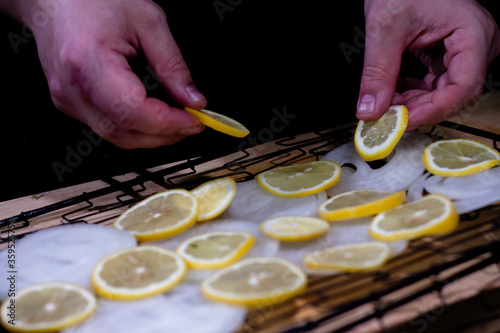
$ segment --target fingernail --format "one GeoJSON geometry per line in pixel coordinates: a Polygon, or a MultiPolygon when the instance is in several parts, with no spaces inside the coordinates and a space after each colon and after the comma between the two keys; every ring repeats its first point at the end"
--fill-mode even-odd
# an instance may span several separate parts
{"type": "Polygon", "coordinates": [[[357,113],[358,115],[363,114],[369,114],[374,112],[375,110],[375,105],[376,101],[375,96],[374,96],[370,94],[366,94],[361,97],[357,107],[357,113]]]}
{"type": "Polygon", "coordinates": [[[199,101],[204,99],[204,96],[198,91],[194,85],[192,83],[187,86],[186,87],[186,91],[190,99],[194,102],[199,101]]]}
{"type": "Polygon", "coordinates": [[[202,128],[201,125],[197,125],[195,126],[189,127],[182,129],[180,133],[183,135],[192,135],[200,133],[202,128]]]}

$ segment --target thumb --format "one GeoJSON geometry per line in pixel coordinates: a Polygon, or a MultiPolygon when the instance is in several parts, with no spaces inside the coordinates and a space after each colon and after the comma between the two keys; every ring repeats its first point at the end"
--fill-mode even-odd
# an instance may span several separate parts
{"type": "Polygon", "coordinates": [[[150,25],[145,31],[140,32],[141,46],[149,64],[153,67],[154,71],[161,83],[165,88],[167,93],[173,100],[181,106],[185,106],[197,109],[205,107],[207,102],[204,96],[198,91],[193,82],[189,69],[182,56],[181,52],[169,30],[166,19],[162,19],[160,24],[156,24],[152,30],[150,25]]]}
{"type": "Polygon", "coordinates": [[[369,121],[379,118],[391,104],[395,92],[401,64],[401,60],[404,49],[403,42],[393,33],[386,30],[379,31],[379,33],[372,36],[367,32],[366,44],[363,69],[356,113],[358,119],[369,121]]]}

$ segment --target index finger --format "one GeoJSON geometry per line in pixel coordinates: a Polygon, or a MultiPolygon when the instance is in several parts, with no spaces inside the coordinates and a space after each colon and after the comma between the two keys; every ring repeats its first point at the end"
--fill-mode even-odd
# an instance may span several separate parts
{"type": "Polygon", "coordinates": [[[92,71],[88,78],[92,84],[91,102],[119,127],[125,130],[132,130],[148,134],[163,135],[183,135],[196,133],[202,130],[200,122],[194,117],[183,110],[168,105],[164,102],[148,96],[145,88],[141,81],[132,70],[124,56],[117,53],[112,53],[105,57],[101,57],[99,70],[92,71]]]}

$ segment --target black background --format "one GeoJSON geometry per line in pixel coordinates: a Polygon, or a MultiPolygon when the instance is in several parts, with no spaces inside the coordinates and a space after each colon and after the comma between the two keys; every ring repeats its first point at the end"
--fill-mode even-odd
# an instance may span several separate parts
{"type": "MultiPolygon", "coordinates": [[[[157,1],[166,11],[169,25],[189,67],[197,87],[208,99],[207,108],[227,115],[245,123],[259,143],[272,138],[258,134],[267,127],[274,116],[273,109],[284,110],[296,116],[282,131],[273,133],[273,139],[331,127],[355,120],[354,115],[362,67],[363,39],[359,32],[364,30],[363,3],[359,1],[330,3],[317,1],[307,2],[244,0],[216,0],[200,1],[179,0],[175,1],[157,1]],[[232,10],[218,11],[214,4],[224,4],[232,10]],[[340,45],[353,51],[347,58],[340,45]]],[[[0,145],[2,161],[0,200],[41,192],[102,177],[127,172],[125,164],[111,162],[101,154],[109,154],[138,167],[149,167],[192,156],[235,151],[244,139],[237,139],[206,129],[204,133],[186,139],[177,144],[155,149],[121,150],[106,142],[91,147],[91,152],[72,167],[70,172],[62,173],[62,182],[54,170],[54,163],[67,164],[68,150],[76,150],[81,142],[87,140],[83,133],[86,127],[58,111],[52,104],[43,72],[38,60],[35,42],[21,25],[6,17],[0,15],[0,98],[1,122],[0,145]],[[16,51],[8,38],[14,35],[24,38],[16,51]]],[[[131,63],[140,77],[147,77],[146,64],[140,58],[131,63]]],[[[422,69],[409,57],[404,60],[406,71],[418,72],[422,69]]],[[[149,93],[160,97],[163,93],[156,88],[149,93]]]]}

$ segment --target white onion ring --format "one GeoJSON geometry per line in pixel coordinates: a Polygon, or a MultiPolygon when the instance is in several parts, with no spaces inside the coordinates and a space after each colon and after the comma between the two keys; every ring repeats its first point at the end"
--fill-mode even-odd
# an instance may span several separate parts
{"type": "Polygon", "coordinates": [[[126,332],[148,333],[167,332],[214,333],[226,333],[235,332],[244,322],[247,312],[245,308],[227,305],[207,300],[201,295],[198,284],[183,282],[168,293],[157,296],[135,301],[121,301],[99,300],[98,309],[92,317],[79,325],[66,329],[63,333],[93,333],[126,332]]]}
{"type": "Polygon", "coordinates": [[[413,201],[422,197],[427,193],[438,193],[443,195],[452,200],[459,214],[465,214],[492,204],[500,200],[500,166],[490,169],[465,176],[457,177],[443,177],[431,174],[427,172],[409,187],[407,198],[408,201],[413,201]]]}
{"type": "Polygon", "coordinates": [[[223,213],[222,217],[256,222],[260,223],[272,217],[286,215],[305,216],[318,217],[317,210],[319,205],[325,201],[327,197],[325,192],[299,197],[281,197],[273,194],[267,191],[255,180],[237,183],[237,191],[233,200],[227,210],[223,213]]]}
{"type": "Polygon", "coordinates": [[[458,214],[463,214],[467,213],[483,208],[492,204],[500,201],[500,191],[492,192],[494,191],[483,194],[466,199],[456,200],[453,201],[457,210],[458,214]]]}
{"type": "Polygon", "coordinates": [[[424,195],[424,186],[425,182],[428,178],[432,176],[429,172],[425,172],[423,175],[418,178],[412,183],[408,189],[407,194],[407,202],[415,201],[416,200],[421,199],[424,195]]]}
{"type": "Polygon", "coordinates": [[[458,177],[446,177],[434,176],[427,179],[424,185],[425,190],[430,193],[440,193],[452,199],[464,199],[476,196],[482,196],[488,193],[500,192],[500,167],[496,167],[469,175],[458,177]]]}
{"type": "Polygon", "coordinates": [[[356,150],[352,141],[334,149],[323,157],[323,159],[338,163],[341,167],[341,178],[337,184],[327,190],[327,195],[332,196],[345,192],[358,189],[369,189],[392,192],[396,192],[408,189],[411,184],[422,175],[425,170],[421,157],[424,150],[432,141],[427,135],[419,132],[407,132],[403,136],[395,148],[393,157],[383,166],[377,169],[372,169],[359,155],[356,150]],[[345,164],[350,164],[356,166],[356,171],[346,172],[350,168],[345,164]]]}
{"type": "Polygon", "coordinates": [[[429,193],[439,193],[446,196],[452,200],[459,214],[464,214],[487,206],[500,200],[500,167],[496,167],[491,169],[486,170],[465,176],[457,177],[442,177],[433,175],[425,180],[423,190],[429,193]]]}
{"type": "MultiPolygon", "coordinates": [[[[133,246],[137,244],[135,237],[128,233],[109,226],[81,224],[59,226],[41,230],[26,236],[16,243],[16,281],[18,289],[37,283],[52,281],[61,281],[70,282],[84,286],[90,287],[90,279],[92,270],[96,262],[104,256],[121,248],[133,246]]],[[[6,279],[0,279],[0,290],[2,298],[6,297],[6,293],[9,289],[6,285],[6,279]]],[[[0,252],[0,258],[7,258],[7,248],[0,252]]],[[[6,267],[7,260],[3,259],[3,272],[13,270],[6,267]]]]}

